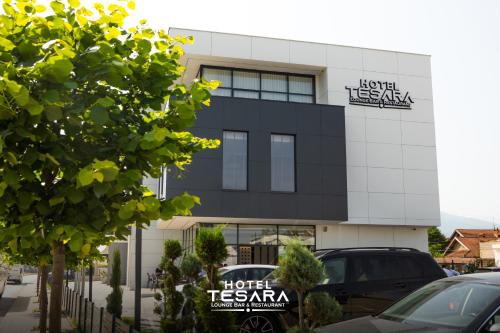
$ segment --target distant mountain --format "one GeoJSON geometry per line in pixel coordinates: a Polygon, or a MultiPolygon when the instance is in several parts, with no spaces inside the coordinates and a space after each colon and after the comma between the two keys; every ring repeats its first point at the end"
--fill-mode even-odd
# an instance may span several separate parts
{"type": "MultiPolygon", "coordinates": [[[[447,236],[451,235],[455,229],[493,229],[493,222],[485,220],[469,217],[450,214],[445,212],[441,212],[441,224],[440,228],[443,233],[447,236]]],[[[498,224],[495,226],[499,227],[498,224]]]]}

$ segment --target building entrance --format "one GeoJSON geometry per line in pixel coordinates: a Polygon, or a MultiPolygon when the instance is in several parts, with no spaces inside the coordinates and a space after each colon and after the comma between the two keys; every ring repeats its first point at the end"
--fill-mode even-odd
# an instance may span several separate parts
{"type": "Polygon", "coordinates": [[[278,253],[278,246],[260,245],[252,246],[254,245],[243,245],[239,247],[239,264],[267,264],[274,265],[277,263],[278,253]]]}

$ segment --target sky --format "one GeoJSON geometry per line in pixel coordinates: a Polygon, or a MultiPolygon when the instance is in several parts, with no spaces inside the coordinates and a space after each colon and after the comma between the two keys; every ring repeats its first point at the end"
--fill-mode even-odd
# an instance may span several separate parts
{"type": "Polygon", "coordinates": [[[173,27],[214,31],[299,40],[428,54],[431,58],[441,211],[456,215],[466,216],[493,222],[500,226],[500,129],[500,108],[495,99],[500,96],[500,19],[500,0],[465,0],[300,0],[207,1],[195,0],[178,1],[158,0],[136,0],[136,8],[130,20],[146,18],[152,27],[166,29],[173,27]]]}

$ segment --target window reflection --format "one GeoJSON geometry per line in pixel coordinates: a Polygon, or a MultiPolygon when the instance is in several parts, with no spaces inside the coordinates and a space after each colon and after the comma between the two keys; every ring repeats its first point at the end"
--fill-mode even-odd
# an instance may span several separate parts
{"type": "Polygon", "coordinates": [[[287,241],[293,238],[299,239],[304,245],[315,246],[315,226],[285,226],[279,225],[279,245],[286,245],[287,241]]]}
{"type": "Polygon", "coordinates": [[[277,225],[239,225],[239,244],[264,245],[277,245],[277,225]]]}

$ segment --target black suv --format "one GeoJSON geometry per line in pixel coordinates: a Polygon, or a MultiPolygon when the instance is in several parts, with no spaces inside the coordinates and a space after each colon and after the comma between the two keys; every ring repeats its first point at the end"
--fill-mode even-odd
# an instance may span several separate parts
{"type": "MultiPolygon", "coordinates": [[[[363,316],[377,314],[406,295],[432,281],[446,277],[445,273],[429,254],[410,248],[394,248],[352,248],[319,250],[315,252],[317,258],[324,263],[326,278],[323,282],[310,291],[324,291],[335,297],[342,306],[345,320],[363,316]]],[[[275,333],[284,331],[284,321],[293,325],[297,320],[297,300],[294,292],[286,291],[290,301],[286,313],[270,312],[240,312],[237,321],[240,326],[240,332],[251,333],[275,333]]],[[[278,295],[281,290],[276,284],[271,284],[278,295]]]]}

